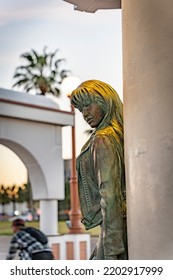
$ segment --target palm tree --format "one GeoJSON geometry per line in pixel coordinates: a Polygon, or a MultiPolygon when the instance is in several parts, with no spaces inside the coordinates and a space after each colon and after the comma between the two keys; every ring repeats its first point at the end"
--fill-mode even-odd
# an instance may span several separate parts
{"type": "Polygon", "coordinates": [[[26,201],[28,205],[28,209],[31,210],[33,210],[33,198],[31,185],[29,179],[28,182],[22,185],[19,190],[19,195],[18,202],[24,202],[26,201]]]}
{"type": "Polygon", "coordinates": [[[10,201],[10,200],[6,191],[6,188],[2,185],[0,185],[0,204],[2,204],[2,212],[5,216],[5,205],[9,203],[10,201]]]}
{"type": "Polygon", "coordinates": [[[32,90],[40,90],[36,94],[44,95],[47,93],[51,93],[57,97],[60,93],[60,85],[62,82],[62,80],[70,74],[70,71],[62,69],[62,64],[66,60],[62,58],[57,58],[57,53],[59,50],[57,49],[53,52],[49,53],[46,51],[47,47],[44,47],[42,54],[38,54],[33,48],[30,52],[25,53],[20,56],[21,58],[25,59],[25,65],[20,66],[15,69],[15,73],[13,78],[17,80],[13,85],[13,87],[22,87],[26,92],[30,92],[32,90]]]}
{"type": "Polygon", "coordinates": [[[13,206],[13,213],[15,212],[16,208],[16,201],[17,203],[19,189],[20,187],[14,184],[13,186],[9,186],[6,188],[6,192],[10,200],[11,202],[12,200],[13,206]]]}

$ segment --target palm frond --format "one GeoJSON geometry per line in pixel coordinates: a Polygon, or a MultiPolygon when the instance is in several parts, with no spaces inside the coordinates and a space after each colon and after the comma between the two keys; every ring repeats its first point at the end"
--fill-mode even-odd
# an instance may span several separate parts
{"type": "Polygon", "coordinates": [[[57,59],[54,64],[57,69],[59,65],[60,64],[64,61],[64,62],[67,61],[63,58],[61,59],[57,59]]]}
{"type": "Polygon", "coordinates": [[[22,84],[26,84],[28,81],[28,79],[26,78],[24,79],[18,80],[14,85],[13,83],[13,87],[19,86],[19,88],[22,84]]]}
{"type": "Polygon", "coordinates": [[[34,87],[29,84],[26,84],[24,87],[24,91],[25,89],[27,93],[28,92],[32,90],[33,88],[34,87]]]}
{"type": "Polygon", "coordinates": [[[35,57],[38,57],[39,56],[36,51],[36,49],[35,51],[32,47],[31,52],[32,53],[33,53],[35,57]]]}
{"type": "Polygon", "coordinates": [[[58,97],[60,94],[60,89],[56,87],[54,87],[54,88],[50,90],[50,94],[51,93],[56,96],[58,97]]]}
{"type": "Polygon", "coordinates": [[[47,54],[46,51],[48,47],[46,46],[44,46],[43,50],[43,54],[46,55],[47,54]]]}
{"type": "Polygon", "coordinates": [[[51,55],[50,53],[50,63],[49,64],[50,68],[52,68],[53,60],[54,59],[56,55],[59,50],[60,49],[56,49],[51,55]]]}
{"type": "Polygon", "coordinates": [[[31,54],[29,53],[25,53],[21,55],[21,57],[26,59],[30,62],[33,62],[33,58],[31,54]]]}
{"type": "Polygon", "coordinates": [[[30,65],[24,65],[26,66],[22,65],[17,67],[16,66],[16,71],[19,70],[21,70],[26,68],[30,65]]]}
{"type": "Polygon", "coordinates": [[[72,72],[69,70],[64,70],[66,69],[61,70],[62,68],[62,62],[67,61],[63,58],[56,59],[56,55],[59,50],[58,48],[53,52],[47,52],[47,47],[44,47],[41,55],[35,50],[31,48],[31,52],[22,53],[21,57],[25,59],[26,65],[22,65],[17,67],[14,74],[13,78],[18,80],[14,83],[13,87],[17,87],[23,86],[24,90],[28,92],[32,89],[38,90],[39,89],[44,96],[46,92],[50,92],[57,96],[60,94],[60,88],[58,88],[64,78],[68,76],[72,72]]]}
{"type": "Polygon", "coordinates": [[[22,76],[25,77],[26,77],[26,74],[24,73],[16,72],[13,77],[13,78],[17,78],[22,76]]]}
{"type": "Polygon", "coordinates": [[[62,70],[60,73],[61,78],[62,80],[67,77],[71,74],[71,71],[69,70],[62,70]]]}

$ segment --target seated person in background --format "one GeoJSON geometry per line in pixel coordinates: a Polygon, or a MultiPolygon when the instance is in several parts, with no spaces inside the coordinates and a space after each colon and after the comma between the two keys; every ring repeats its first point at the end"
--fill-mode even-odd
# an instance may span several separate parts
{"type": "Polygon", "coordinates": [[[20,260],[54,260],[53,256],[52,251],[48,244],[48,240],[46,236],[40,231],[36,229],[32,228],[28,227],[30,228],[25,227],[25,223],[24,220],[17,218],[19,219],[15,219],[12,223],[12,226],[14,234],[11,241],[9,249],[9,252],[6,258],[6,260],[10,260],[14,259],[17,251],[21,251],[19,252],[20,260]]]}

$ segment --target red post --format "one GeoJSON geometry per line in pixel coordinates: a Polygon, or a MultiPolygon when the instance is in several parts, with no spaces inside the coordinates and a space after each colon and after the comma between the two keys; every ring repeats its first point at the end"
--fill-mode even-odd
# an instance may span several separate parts
{"type": "Polygon", "coordinates": [[[76,165],[76,151],[75,144],[76,146],[75,135],[75,111],[73,106],[71,106],[71,110],[73,114],[74,118],[74,124],[72,127],[72,154],[71,169],[70,188],[70,198],[71,208],[69,212],[70,222],[69,233],[81,233],[83,232],[83,228],[80,219],[81,221],[81,212],[79,206],[78,186],[77,178],[76,165]]]}

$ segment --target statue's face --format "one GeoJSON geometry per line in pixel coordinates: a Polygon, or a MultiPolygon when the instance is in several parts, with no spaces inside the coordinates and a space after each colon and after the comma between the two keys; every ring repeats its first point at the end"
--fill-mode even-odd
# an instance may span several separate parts
{"type": "Polygon", "coordinates": [[[83,106],[82,111],[83,116],[85,120],[92,128],[96,128],[100,124],[103,119],[105,115],[104,111],[103,110],[99,105],[95,103],[91,103],[91,104],[83,106]]]}

